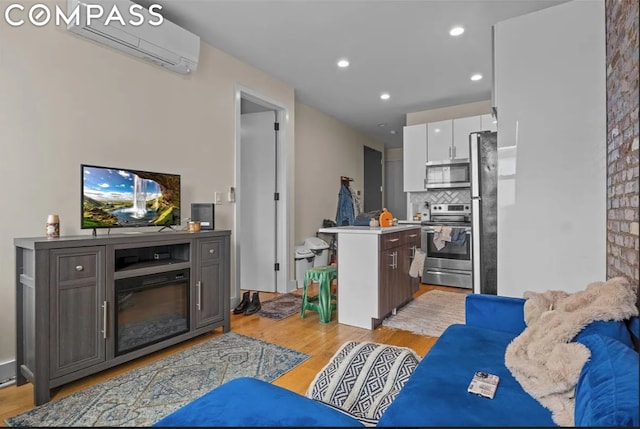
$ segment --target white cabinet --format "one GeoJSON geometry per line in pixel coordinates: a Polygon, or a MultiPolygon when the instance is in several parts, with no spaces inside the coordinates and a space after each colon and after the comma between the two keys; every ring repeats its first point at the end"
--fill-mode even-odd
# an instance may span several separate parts
{"type": "Polygon", "coordinates": [[[457,159],[469,159],[469,134],[475,132],[483,130],[481,116],[474,116],[434,122],[427,124],[427,161],[439,161],[457,159]]]}
{"type": "Polygon", "coordinates": [[[481,116],[473,116],[453,120],[453,136],[452,159],[469,159],[469,133],[476,132],[482,130],[481,123],[481,116]]]}
{"type": "Polygon", "coordinates": [[[453,127],[453,120],[445,120],[427,124],[427,161],[440,161],[450,159],[452,155],[453,127]]]}
{"type": "Polygon", "coordinates": [[[425,167],[427,156],[427,124],[420,124],[416,125],[406,126],[403,129],[403,184],[404,192],[419,191],[424,191],[425,167]]]}
{"type": "Polygon", "coordinates": [[[481,130],[484,131],[496,131],[497,133],[497,122],[493,117],[491,114],[485,114],[480,116],[481,122],[481,130]]]}

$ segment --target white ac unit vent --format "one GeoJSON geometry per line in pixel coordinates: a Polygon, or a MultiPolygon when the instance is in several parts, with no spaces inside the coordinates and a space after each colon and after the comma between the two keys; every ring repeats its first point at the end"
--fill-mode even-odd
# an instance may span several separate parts
{"type": "Polygon", "coordinates": [[[162,19],[162,23],[156,26],[149,24],[159,22],[158,14],[153,15],[146,9],[128,0],[105,0],[90,2],[79,0],[67,0],[68,18],[75,9],[79,8],[79,17],[70,21],[67,25],[68,30],[75,33],[110,47],[157,64],[175,72],[187,74],[197,70],[200,48],[200,37],[166,19],[162,19]],[[98,6],[102,6],[102,16],[96,18],[99,12],[98,6]],[[88,8],[91,13],[91,19],[87,19],[88,8]],[[118,14],[122,19],[112,19],[118,14]],[[134,14],[129,13],[133,5],[134,14]],[[115,7],[118,12],[112,12],[115,7]]]}

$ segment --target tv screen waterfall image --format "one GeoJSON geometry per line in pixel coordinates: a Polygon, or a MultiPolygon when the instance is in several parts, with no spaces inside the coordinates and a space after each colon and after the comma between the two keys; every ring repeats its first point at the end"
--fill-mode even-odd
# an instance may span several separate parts
{"type": "Polygon", "coordinates": [[[82,165],[82,229],[178,225],[180,221],[180,175],[86,165],[82,165]]]}

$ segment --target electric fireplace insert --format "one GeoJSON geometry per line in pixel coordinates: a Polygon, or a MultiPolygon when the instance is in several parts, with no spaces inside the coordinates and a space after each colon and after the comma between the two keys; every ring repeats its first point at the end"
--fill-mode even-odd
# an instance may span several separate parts
{"type": "Polygon", "coordinates": [[[116,290],[115,327],[116,345],[115,354],[118,356],[173,337],[189,331],[189,269],[178,270],[116,280],[115,285],[116,290]]]}

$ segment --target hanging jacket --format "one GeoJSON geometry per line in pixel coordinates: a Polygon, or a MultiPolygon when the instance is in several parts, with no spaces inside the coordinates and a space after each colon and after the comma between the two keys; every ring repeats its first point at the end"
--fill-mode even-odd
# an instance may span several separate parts
{"type": "Polygon", "coordinates": [[[350,184],[349,186],[349,190],[351,194],[354,211],[354,218],[358,218],[356,217],[362,213],[361,209],[360,198],[351,186],[350,184]]]}
{"type": "Polygon", "coordinates": [[[355,219],[354,212],[353,201],[351,193],[346,185],[341,185],[338,197],[338,203],[336,217],[336,222],[337,226],[353,225],[355,219]]]}

